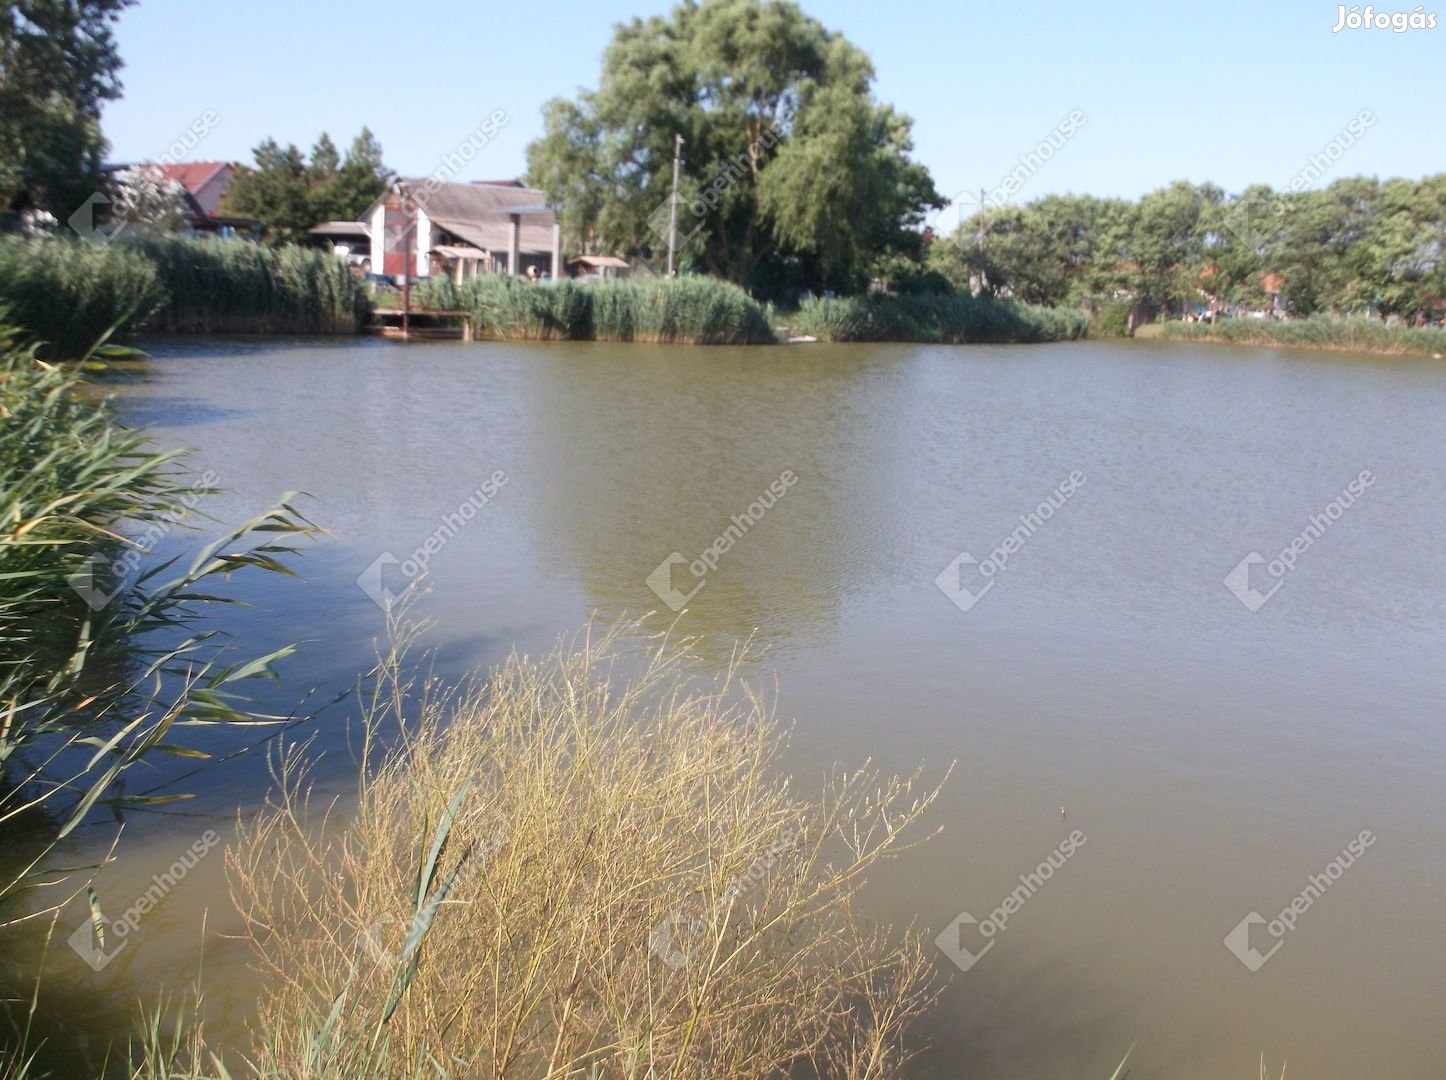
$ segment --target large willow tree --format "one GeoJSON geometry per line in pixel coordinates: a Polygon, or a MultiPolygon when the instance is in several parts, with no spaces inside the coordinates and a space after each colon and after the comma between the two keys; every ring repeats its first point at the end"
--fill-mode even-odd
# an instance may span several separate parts
{"type": "Polygon", "coordinates": [[[926,210],[943,205],[925,168],[911,159],[911,120],[872,97],[873,67],[864,52],[783,0],[687,0],[665,16],[618,25],[604,59],[599,87],[574,101],[555,99],[544,106],[545,134],[528,147],[529,179],[562,206],[568,240],[598,249],[655,255],[667,248],[667,214],[675,134],[685,138],[678,227],[684,264],[745,285],[796,284],[854,288],[883,266],[920,253],[919,225],[926,210]]]}

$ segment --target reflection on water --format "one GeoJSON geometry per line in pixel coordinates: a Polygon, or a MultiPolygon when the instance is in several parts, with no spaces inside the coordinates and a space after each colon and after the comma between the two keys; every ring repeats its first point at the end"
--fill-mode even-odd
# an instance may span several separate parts
{"type": "MultiPolygon", "coordinates": [[[[1441,438],[1446,369],[1417,362],[1138,343],[1080,343],[1036,348],[824,347],[737,350],[589,345],[252,343],[162,344],[142,375],[115,384],[121,414],[153,422],[162,441],[197,447],[190,468],[216,470],[227,490],[203,509],[238,522],[289,489],[308,493],[301,508],[331,531],[301,562],[305,583],[236,581],[255,608],[225,616],[250,651],[305,642],[272,706],[286,709],[313,686],[322,701],[364,671],[384,616],[356,580],[378,564],[385,588],[405,590],[404,564],[421,549],[429,566],[418,611],[432,620],[438,670],[454,675],[499,662],[513,646],[535,654],[586,623],[663,607],[646,579],[673,552],[696,558],[787,469],[799,480],[722,553],[677,624],[703,637],[702,668],[716,670],[749,634],[768,649],[752,673],[776,679],[780,714],[798,720],[788,763],[806,788],[833,762],[955,773],[934,815],[943,835],[892,864],[867,894],[879,917],[940,931],[964,911],[982,920],[1076,828],[1088,843],[1026,901],[974,967],[953,977],[916,1075],[1106,1076],[1133,1041],[1138,1075],[1230,1077],[1288,1057],[1292,1076],[1436,1075],[1446,922],[1440,911],[1443,742],[1439,727],[1446,606],[1441,438]],[[1353,837],[1368,827],[1380,842],[1306,913],[1266,965],[1252,974],[1222,944],[1247,912],[1277,913],[1353,837]],[[1247,612],[1222,580],[1253,549],[1273,556],[1364,467],[1378,482],[1305,553],[1264,608],[1247,612]],[[961,613],[934,581],[964,551],[983,559],[1074,470],[1088,479],[1077,493],[1015,549],[978,603],[961,613]],[[508,483],[464,522],[454,515],[497,469],[508,483]]],[[[214,932],[230,919],[219,858],[200,864],[117,963],[95,975],[69,958],[65,993],[105,1003],[118,1024],[138,994],[191,979],[207,906],[214,932]]],[[[131,822],[120,862],[102,878],[103,896],[131,896],[210,820],[155,816],[131,822]]],[[[235,943],[210,937],[206,965],[216,1011],[239,1032],[253,991],[235,943]]],[[[257,804],[268,783],[258,757],[212,773],[195,807],[223,818],[257,804]]],[[[313,724],[329,782],[344,787],[352,769],[344,702],[313,724]]]]}

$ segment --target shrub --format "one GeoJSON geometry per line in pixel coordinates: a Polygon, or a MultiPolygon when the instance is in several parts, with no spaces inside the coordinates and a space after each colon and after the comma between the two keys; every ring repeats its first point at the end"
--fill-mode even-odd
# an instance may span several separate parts
{"type": "MultiPolygon", "coordinates": [[[[821,800],[801,799],[775,770],[781,745],[762,704],[727,681],[693,693],[677,681],[683,648],[663,643],[631,683],[614,676],[612,637],[540,664],[513,656],[488,686],[448,703],[433,696],[387,758],[375,762],[380,719],[412,698],[392,658],[367,727],[359,807],[351,823],[335,829],[308,813],[306,771],[294,754],[281,760],[278,801],[243,828],[227,867],[268,987],[248,1058],[259,1077],[431,1077],[433,1062],[469,1075],[504,1077],[780,1077],[799,1067],[846,1080],[898,1076],[904,1028],[933,998],[931,963],[917,935],[895,939],[863,922],[855,902],[862,874],[892,850],[938,794],[864,772],[837,775],[821,800]]],[[[196,1063],[211,1060],[198,1030],[179,1041],[196,1063]]]]}
{"type": "Polygon", "coordinates": [[[1111,300],[1099,303],[1096,307],[1091,325],[1091,334],[1103,337],[1126,337],[1129,332],[1129,317],[1134,305],[1133,301],[1125,300],[1111,300]]]}

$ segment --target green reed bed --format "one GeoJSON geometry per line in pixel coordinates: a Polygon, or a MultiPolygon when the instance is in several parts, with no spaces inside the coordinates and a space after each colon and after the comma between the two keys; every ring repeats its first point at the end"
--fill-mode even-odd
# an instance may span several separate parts
{"type": "Polygon", "coordinates": [[[0,235],[0,308],[6,309],[10,321],[48,342],[47,351],[56,356],[80,356],[112,329],[121,334],[137,330],[166,301],[167,292],[154,263],[138,251],[122,244],[94,245],[75,240],[39,240],[0,235]]]}
{"type": "Polygon", "coordinates": [[[1019,304],[960,294],[877,296],[807,300],[791,318],[791,329],[797,334],[831,342],[918,342],[952,344],[977,343],[1027,343],[1071,340],[1086,336],[1089,322],[1084,312],[1019,304]]]}
{"type": "Polygon", "coordinates": [[[1281,321],[1257,319],[1227,319],[1211,324],[1187,323],[1175,321],[1164,324],[1163,336],[1170,339],[1247,345],[1310,348],[1322,350],[1423,355],[1446,355],[1446,329],[1387,324],[1374,318],[1314,315],[1307,318],[1281,321]]]}
{"type": "Polygon", "coordinates": [[[135,247],[155,265],[166,290],[166,300],[147,327],[156,331],[192,333],[290,333],[341,334],[358,332],[367,317],[367,300],[363,288],[346,264],[327,251],[291,246],[274,249],[241,240],[224,241],[167,238],[139,241],[135,247]]]}
{"type": "Polygon", "coordinates": [[[777,341],[761,306],[735,285],[699,276],[669,280],[619,280],[541,285],[505,275],[483,275],[456,286],[449,281],[430,281],[416,294],[419,304],[442,308],[458,308],[472,312],[485,333],[511,340],[585,340],[693,344],[768,344],[777,341]]]}
{"type": "Polygon", "coordinates": [[[368,311],[365,291],[345,264],[325,251],[290,246],[272,250],[244,241],[172,237],[141,239],[119,238],[108,244],[92,244],[77,239],[0,237],[0,306],[8,310],[10,320],[38,339],[46,341],[48,354],[61,357],[79,356],[110,330],[122,336],[142,331],[204,333],[356,333],[364,323],[368,311]]]}

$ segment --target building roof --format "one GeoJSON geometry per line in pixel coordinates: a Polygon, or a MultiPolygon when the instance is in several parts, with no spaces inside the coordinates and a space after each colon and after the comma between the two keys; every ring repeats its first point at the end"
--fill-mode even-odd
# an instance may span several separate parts
{"type": "Polygon", "coordinates": [[[414,195],[419,206],[432,218],[466,221],[476,221],[499,214],[518,213],[540,216],[549,216],[552,212],[545,207],[546,197],[544,192],[519,186],[505,187],[495,184],[437,183],[429,179],[404,178],[399,181],[414,195]]]}
{"type": "Polygon", "coordinates": [[[626,269],[631,265],[623,259],[613,256],[605,256],[583,255],[568,261],[568,265],[583,264],[592,267],[626,269]]]}
{"type": "Polygon", "coordinates": [[[221,171],[228,168],[235,168],[232,162],[186,162],[152,166],[160,171],[162,177],[167,180],[173,180],[179,183],[189,192],[193,194],[201,189],[221,171]]]}
{"type": "MultiPolygon", "coordinates": [[[[500,253],[508,251],[510,246],[510,222],[506,216],[487,218],[471,221],[432,216],[433,224],[485,251],[500,253]]],[[[532,255],[549,254],[552,249],[552,222],[543,224],[524,218],[519,229],[519,253],[532,255]]]]}
{"type": "Polygon", "coordinates": [[[468,260],[481,260],[485,258],[487,253],[476,248],[451,245],[439,245],[432,248],[432,252],[447,257],[468,260]]]}
{"type": "Polygon", "coordinates": [[[370,230],[367,222],[338,221],[324,222],[307,230],[310,235],[326,237],[333,236],[341,237],[348,236],[370,236],[370,230]]]}

